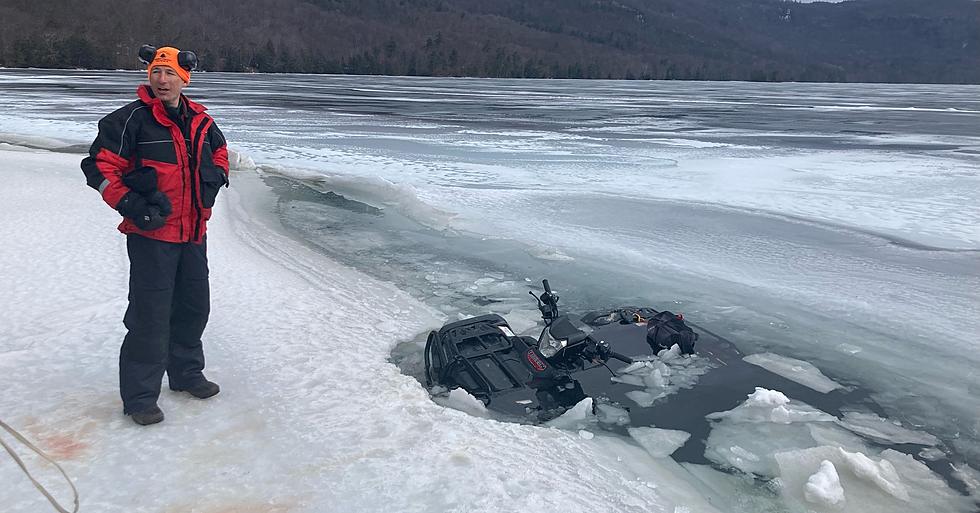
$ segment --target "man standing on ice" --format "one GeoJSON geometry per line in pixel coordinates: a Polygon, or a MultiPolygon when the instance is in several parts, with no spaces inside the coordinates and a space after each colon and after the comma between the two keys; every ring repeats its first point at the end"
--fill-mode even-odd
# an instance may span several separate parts
{"type": "Polygon", "coordinates": [[[145,44],[140,50],[140,60],[148,65],[149,84],[141,84],[137,90],[138,99],[104,117],[99,123],[99,133],[81,167],[89,186],[99,191],[104,201],[124,217],[118,229],[126,235],[130,265],[129,304],[123,321],[128,330],[121,347],[119,365],[123,411],[141,426],[160,422],[165,418],[157,403],[165,371],[171,390],[185,391],[202,400],[219,393],[219,386],[203,377],[205,365],[201,337],[207,323],[210,307],[205,228],[220,187],[229,184],[226,140],[204,107],[181,95],[198,63],[196,54],[171,47],[154,48],[145,44]]]}

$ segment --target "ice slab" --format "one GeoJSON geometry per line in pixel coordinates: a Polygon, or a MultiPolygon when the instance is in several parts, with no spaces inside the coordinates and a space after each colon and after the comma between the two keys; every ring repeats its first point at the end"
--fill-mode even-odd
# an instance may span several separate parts
{"type": "Polygon", "coordinates": [[[873,484],[890,495],[903,501],[909,501],[908,492],[894,466],[888,461],[883,459],[876,462],[861,452],[852,453],[842,449],[838,449],[846,464],[857,477],[873,484]]]}
{"type": "Polygon", "coordinates": [[[705,457],[724,467],[734,468],[746,473],[764,477],[777,477],[778,466],[774,458],[774,453],[809,448],[821,445],[817,437],[826,440],[847,440],[851,446],[866,447],[862,442],[849,432],[835,425],[835,417],[801,402],[792,400],[779,391],[757,388],[742,404],[731,410],[709,414],[707,418],[715,422],[706,442],[705,457]],[[813,435],[816,427],[817,436],[813,435]]]}
{"type": "Polygon", "coordinates": [[[974,469],[967,464],[962,463],[957,465],[951,465],[953,470],[952,475],[963,483],[973,499],[980,502],[980,472],[974,469]]]}
{"type": "Polygon", "coordinates": [[[827,393],[839,388],[843,388],[842,386],[824,375],[818,368],[808,362],[786,357],[772,353],[761,353],[746,356],[742,359],[751,364],[756,365],[776,374],[822,393],[827,393]]]}
{"type": "Polygon", "coordinates": [[[619,425],[626,425],[630,423],[630,417],[628,411],[612,404],[598,404],[596,408],[596,415],[600,423],[619,425]]]}
{"type": "Polygon", "coordinates": [[[903,444],[907,443],[934,446],[939,444],[939,439],[929,433],[907,429],[897,422],[882,418],[873,413],[845,412],[844,417],[839,424],[851,431],[882,443],[903,444]]]}
{"type": "Polygon", "coordinates": [[[777,453],[775,457],[779,468],[779,478],[782,484],[781,493],[790,511],[837,512],[853,512],[886,511],[890,513],[918,513],[926,511],[937,513],[970,512],[970,501],[949,488],[941,478],[910,456],[886,449],[877,459],[860,452],[850,452],[838,447],[822,446],[807,449],[777,453]],[[825,464],[831,464],[837,473],[839,485],[843,491],[843,501],[835,503],[822,499],[836,497],[835,493],[821,499],[820,492],[836,490],[825,464]],[[810,501],[806,496],[810,490],[810,501]]]}
{"type": "Polygon", "coordinates": [[[668,457],[679,448],[684,445],[691,435],[687,432],[676,430],[662,429],[651,427],[636,427],[628,429],[630,436],[635,440],[652,456],[656,458],[668,457]]]}
{"type": "Polygon", "coordinates": [[[733,468],[745,473],[766,478],[778,477],[778,466],[774,457],[775,452],[797,450],[813,447],[815,444],[805,424],[751,423],[740,423],[726,421],[713,426],[706,442],[705,458],[725,468],[733,468]]]}
{"type": "Polygon", "coordinates": [[[729,419],[734,422],[743,423],[763,423],[772,422],[786,424],[797,422],[823,422],[836,421],[837,418],[802,402],[789,400],[785,395],[779,392],[756,387],[756,391],[748,396],[747,400],[734,409],[722,412],[717,412],[707,415],[707,419],[714,420],[729,419]]]}
{"type": "Polygon", "coordinates": [[[936,461],[942,459],[946,457],[946,453],[942,450],[938,448],[934,447],[927,447],[918,452],[918,456],[923,459],[931,461],[936,461]]]}
{"type": "Polygon", "coordinates": [[[660,398],[666,396],[666,394],[662,393],[656,395],[645,391],[634,390],[626,393],[624,395],[641,407],[650,407],[660,398]]]}
{"type": "Polygon", "coordinates": [[[866,449],[868,445],[864,439],[847,430],[840,427],[834,423],[815,422],[806,424],[810,434],[816,443],[815,446],[827,445],[840,447],[854,451],[861,451],[866,449]]]}
{"type": "Polygon", "coordinates": [[[461,388],[457,388],[450,391],[445,398],[434,397],[435,401],[443,406],[458,410],[478,417],[484,417],[489,416],[485,404],[461,388]]]}
{"type": "Polygon", "coordinates": [[[787,511],[778,492],[778,480],[759,483],[749,475],[723,472],[710,466],[685,463],[682,466],[699,484],[703,494],[714,504],[723,505],[728,513],[783,513],[787,511]]]}
{"type": "Polygon", "coordinates": [[[546,422],[545,425],[551,427],[570,430],[581,430],[597,421],[596,417],[593,413],[593,398],[587,397],[559,416],[546,422]]]}
{"type": "Polygon", "coordinates": [[[641,376],[628,375],[613,376],[610,378],[612,382],[615,382],[627,384],[639,387],[645,387],[645,382],[641,376]]]}

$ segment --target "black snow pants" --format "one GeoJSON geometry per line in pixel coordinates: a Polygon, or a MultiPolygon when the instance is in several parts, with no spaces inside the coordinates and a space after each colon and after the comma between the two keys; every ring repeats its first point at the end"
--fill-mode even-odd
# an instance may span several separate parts
{"type": "Polygon", "coordinates": [[[167,375],[171,389],[186,389],[203,380],[204,358],[201,337],[207,323],[210,310],[206,239],[201,244],[164,242],[129,233],[127,237],[127,247],[130,263],[129,304],[123,321],[128,331],[124,339],[120,353],[120,390],[125,414],[146,410],[154,405],[159,397],[164,371],[167,375]]]}

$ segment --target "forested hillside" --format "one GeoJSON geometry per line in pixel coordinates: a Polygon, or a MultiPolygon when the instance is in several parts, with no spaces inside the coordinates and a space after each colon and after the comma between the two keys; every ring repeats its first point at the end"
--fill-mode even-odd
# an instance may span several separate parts
{"type": "Polygon", "coordinates": [[[143,43],[174,45],[197,51],[206,70],[236,71],[511,77],[910,82],[980,83],[980,2],[972,0],[854,0],[836,4],[822,3],[800,4],[774,0],[217,0],[206,1],[4,0],[0,6],[0,66],[136,68],[136,48],[143,43]]]}

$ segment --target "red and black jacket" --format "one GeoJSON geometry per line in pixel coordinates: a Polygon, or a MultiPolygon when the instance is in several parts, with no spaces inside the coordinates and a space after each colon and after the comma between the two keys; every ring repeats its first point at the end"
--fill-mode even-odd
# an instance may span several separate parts
{"type": "Polygon", "coordinates": [[[155,167],[158,179],[157,188],[169,198],[173,211],[162,228],[150,231],[141,230],[129,219],[124,218],[118,229],[125,234],[135,233],[154,239],[170,242],[202,242],[218,189],[228,184],[228,156],[225,138],[203,106],[182,96],[181,100],[185,115],[183,124],[170,117],[164,104],[154,97],[148,85],[140,85],[137,91],[139,99],[105,116],[99,123],[99,134],[81,165],[89,186],[99,191],[107,204],[114,208],[129,190],[121,178],[138,167],[146,166],[155,167]]]}

